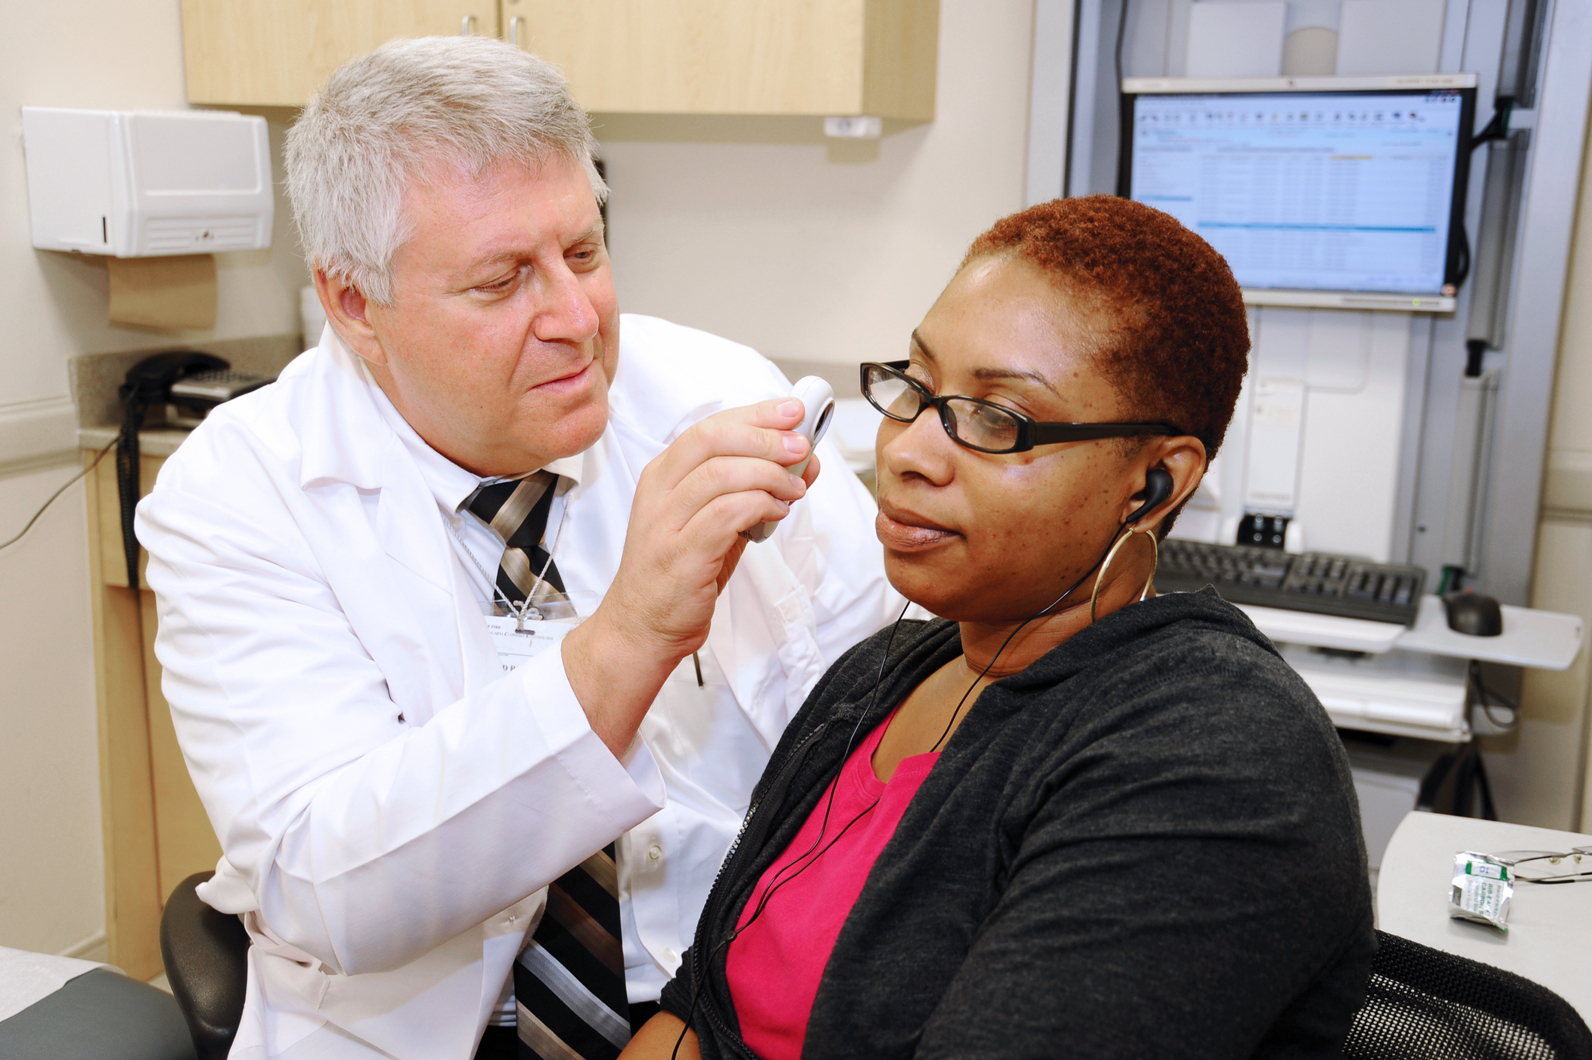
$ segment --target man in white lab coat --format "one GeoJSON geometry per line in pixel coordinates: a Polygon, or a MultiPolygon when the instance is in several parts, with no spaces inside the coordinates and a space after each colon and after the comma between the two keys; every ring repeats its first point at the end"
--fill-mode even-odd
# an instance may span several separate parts
{"type": "Polygon", "coordinates": [[[886,621],[894,598],[883,577],[870,498],[830,449],[821,479],[785,470],[808,453],[786,379],[748,348],[650,317],[619,316],[608,265],[588,123],[550,67],[499,41],[443,38],[395,43],[338,70],[289,136],[287,178],[329,327],[270,387],[218,408],[167,463],[136,524],[159,605],[158,655],[181,746],[225,854],[200,896],[243,919],[251,937],[247,1002],[232,1057],[466,1059],[515,1042],[511,970],[543,915],[548,883],[616,839],[625,990],[631,1003],[650,1001],[675,967],[767,755],[808,690],[839,653],[886,621]],[[470,509],[483,488],[547,471],[545,565],[526,592],[544,602],[553,568],[583,621],[537,655],[508,631],[504,538],[470,509]],[[743,530],[782,518],[771,541],[748,546],[743,530]]]}

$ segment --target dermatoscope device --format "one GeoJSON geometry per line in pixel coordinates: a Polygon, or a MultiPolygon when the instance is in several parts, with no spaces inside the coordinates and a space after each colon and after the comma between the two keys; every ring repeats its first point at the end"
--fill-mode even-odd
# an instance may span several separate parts
{"type": "MultiPolygon", "coordinates": [[[[807,376],[797,381],[792,394],[804,404],[804,418],[794,431],[807,439],[810,445],[808,456],[788,468],[790,473],[799,477],[803,474],[819,441],[823,438],[832,420],[835,404],[833,388],[819,376],[807,376]]],[[[766,521],[752,527],[745,533],[751,541],[760,542],[771,536],[778,525],[778,521],[766,521]]]]}

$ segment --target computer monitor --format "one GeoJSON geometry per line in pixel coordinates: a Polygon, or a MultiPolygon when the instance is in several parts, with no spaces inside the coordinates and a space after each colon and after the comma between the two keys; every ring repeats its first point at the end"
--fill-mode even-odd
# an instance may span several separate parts
{"type": "Polygon", "coordinates": [[[1429,75],[1400,77],[1316,77],[1245,79],[1124,79],[1119,194],[1169,212],[1210,242],[1229,261],[1249,303],[1452,312],[1467,253],[1462,223],[1475,104],[1475,75],[1429,75]]]}

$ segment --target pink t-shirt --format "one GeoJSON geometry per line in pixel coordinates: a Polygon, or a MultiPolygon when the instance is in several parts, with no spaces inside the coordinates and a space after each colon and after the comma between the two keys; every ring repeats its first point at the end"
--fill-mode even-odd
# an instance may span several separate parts
{"type": "Polygon", "coordinates": [[[833,806],[826,792],[786,851],[766,870],[737,922],[741,931],[727,949],[727,977],[744,1041],[766,1060],[797,1060],[801,1054],[810,1013],[830,953],[876,859],[893,834],[907,806],[939,756],[937,751],[903,759],[887,784],[876,778],[871,758],[889,725],[880,724],[847,760],[832,786],[833,806]],[[769,888],[776,888],[755,923],[747,927],[769,888]]]}

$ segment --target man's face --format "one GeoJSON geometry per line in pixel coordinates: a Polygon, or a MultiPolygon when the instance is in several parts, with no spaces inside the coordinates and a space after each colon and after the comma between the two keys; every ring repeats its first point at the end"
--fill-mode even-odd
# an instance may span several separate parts
{"type": "Polygon", "coordinates": [[[600,216],[588,178],[578,163],[556,156],[534,171],[506,163],[475,177],[455,166],[439,166],[412,177],[403,205],[414,234],[398,251],[393,262],[393,305],[364,307],[374,340],[359,351],[394,405],[427,443],[459,465],[479,475],[520,474],[586,449],[601,435],[607,420],[607,391],[618,361],[619,317],[600,216]]]}

